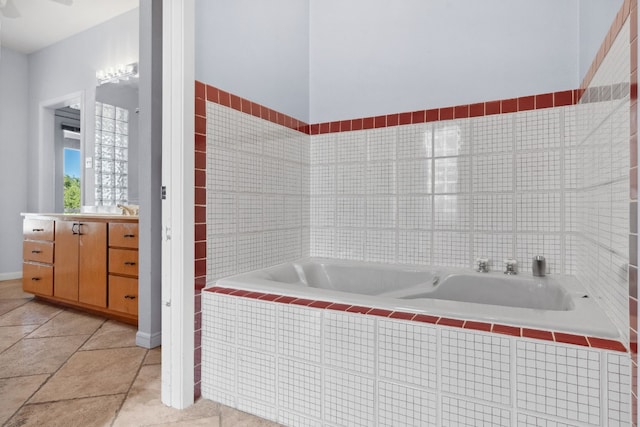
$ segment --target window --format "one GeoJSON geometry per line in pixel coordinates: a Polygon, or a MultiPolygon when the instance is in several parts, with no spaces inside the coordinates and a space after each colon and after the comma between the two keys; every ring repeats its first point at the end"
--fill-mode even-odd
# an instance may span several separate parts
{"type": "Polygon", "coordinates": [[[81,200],[80,196],[81,192],[80,185],[80,150],[71,148],[64,148],[63,153],[63,163],[64,185],[63,189],[64,205],[64,212],[80,212],[80,204],[81,200]]]}
{"type": "Polygon", "coordinates": [[[96,111],[95,172],[95,199],[97,205],[112,206],[118,204],[126,204],[128,200],[128,144],[129,110],[108,104],[96,102],[96,111]]]}

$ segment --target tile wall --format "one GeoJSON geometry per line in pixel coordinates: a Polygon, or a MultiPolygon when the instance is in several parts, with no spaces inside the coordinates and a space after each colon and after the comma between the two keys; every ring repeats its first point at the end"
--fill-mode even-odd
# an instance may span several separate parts
{"type": "Polygon", "coordinates": [[[207,264],[206,229],[206,175],[207,171],[206,158],[206,134],[207,130],[206,91],[205,85],[200,82],[195,83],[195,104],[194,109],[195,113],[194,158],[194,240],[194,312],[195,316],[194,323],[194,392],[195,398],[200,397],[201,389],[201,327],[202,323],[201,302],[201,291],[207,284],[206,269],[207,264]]]}
{"type": "Polygon", "coordinates": [[[524,271],[530,271],[530,259],[537,254],[546,255],[549,272],[570,274],[574,272],[575,261],[571,219],[575,207],[576,165],[572,150],[575,144],[575,105],[469,118],[311,136],[311,255],[318,256],[408,264],[423,264],[471,267],[476,257],[489,257],[492,269],[502,270],[504,258],[516,258],[524,271]]]}
{"type": "Polygon", "coordinates": [[[630,21],[626,21],[576,108],[578,128],[576,143],[570,154],[575,158],[577,169],[574,222],[575,238],[574,243],[577,263],[576,277],[587,286],[626,337],[627,343],[629,338],[629,291],[627,273],[629,258],[629,147],[630,125],[629,74],[630,62],[629,51],[630,21]]]}
{"type": "Polygon", "coordinates": [[[628,355],[624,352],[555,343],[495,332],[488,332],[437,325],[426,315],[424,321],[404,320],[327,308],[317,308],[225,294],[210,288],[203,292],[203,397],[291,426],[458,426],[462,425],[519,426],[559,425],[566,426],[628,426],[631,412],[629,388],[631,379],[628,355]]]}
{"type": "Polygon", "coordinates": [[[214,102],[207,102],[206,158],[207,166],[206,218],[207,253],[215,255],[208,257],[206,277],[208,281],[243,272],[254,270],[307,256],[309,245],[309,152],[308,135],[295,130],[214,102]]]}

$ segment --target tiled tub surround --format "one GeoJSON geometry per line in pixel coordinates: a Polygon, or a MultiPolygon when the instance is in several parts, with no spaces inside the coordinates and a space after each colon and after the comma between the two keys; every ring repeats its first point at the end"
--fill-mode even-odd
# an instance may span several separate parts
{"type": "Polygon", "coordinates": [[[575,105],[496,115],[311,136],[311,255],[344,259],[409,264],[471,267],[476,257],[489,257],[492,270],[502,270],[504,258],[517,258],[522,270],[529,271],[532,257],[540,254],[546,256],[549,273],[571,274],[575,272],[575,247],[572,227],[576,196],[575,129],[575,105]]]}
{"type": "Polygon", "coordinates": [[[207,254],[211,254],[207,260],[207,278],[209,282],[234,274],[258,269],[297,259],[308,255],[309,217],[309,150],[308,135],[279,124],[212,102],[207,103],[207,254]]]}
{"type": "MultiPolygon", "coordinates": [[[[630,162],[630,63],[629,47],[630,33],[630,20],[626,21],[576,107],[577,131],[576,146],[571,149],[576,162],[576,208],[572,226],[575,233],[576,277],[587,286],[591,294],[597,298],[629,341],[629,325],[630,291],[628,276],[628,266],[635,271],[637,256],[630,257],[630,224],[636,224],[637,215],[630,220],[630,176],[629,172],[630,162]]],[[[632,240],[634,254],[637,243],[632,240]]],[[[637,329],[634,321],[630,327],[637,329]]]]}
{"type": "Polygon", "coordinates": [[[294,426],[416,426],[456,426],[461,425],[522,426],[556,425],[560,426],[607,426],[630,425],[630,371],[628,353],[550,341],[525,329],[493,325],[492,332],[481,331],[474,322],[369,309],[362,314],[363,308],[266,294],[213,287],[203,291],[203,396],[284,424],[294,426]]]}

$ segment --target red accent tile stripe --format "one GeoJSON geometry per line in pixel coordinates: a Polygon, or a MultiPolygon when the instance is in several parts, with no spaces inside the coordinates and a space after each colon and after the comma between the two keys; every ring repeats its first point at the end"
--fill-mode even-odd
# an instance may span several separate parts
{"type": "MultiPolygon", "coordinates": [[[[218,88],[196,81],[196,97],[202,93],[201,85],[205,85],[206,100],[222,105],[267,121],[307,134],[311,134],[310,129],[308,124],[302,121],[251,101],[229,93],[218,88]]],[[[329,123],[325,124],[327,129],[334,129],[334,131],[340,131],[339,121],[337,126],[331,127],[329,123]]]]}
{"type": "Polygon", "coordinates": [[[557,332],[554,332],[555,341],[557,342],[585,346],[589,347],[589,343],[586,337],[582,336],[575,335],[557,332]]]}
{"type": "Polygon", "coordinates": [[[437,323],[437,324],[443,326],[462,327],[464,324],[464,320],[447,318],[441,317],[437,323]]]}
{"type": "Polygon", "coordinates": [[[524,337],[545,340],[552,341],[554,340],[552,332],[540,330],[524,328],[522,330],[522,336],[524,337]]]}
{"type": "Polygon", "coordinates": [[[378,309],[372,308],[365,314],[370,315],[385,317],[389,317],[393,312],[388,310],[378,309]]]}
{"type": "Polygon", "coordinates": [[[603,338],[589,337],[573,334],[518,327],[509,325],[488,323],[476,321],[434,316],[400,311],[394,311],[382,309],[301,298],[236,289],[214,286],[202,290],[205,292],[225,294],[237,297],[251,298],[285,304],[293,304],[305,306],[311,308],[329,309],[357,314],[374,316],[432,324],[442,326],[455,327],[540,340],[569,344],[622,352],[627,352],[625,346],[618,341],[603,338]]]}
{"type": "Polygon", "coordinates": [[[426,323],[436,324],[439,320],[441,318],[437,317],[428,315],[421,314],[417,314],[413,319],[415,321],[426,323]]]}
{"type": "Polygon", "coordinates": [[[395,311],[388,317],[392,318],[406,320],[412,320],[415,315],[415,313],[400,312],[395,311]]]}
{"type": "Polygon", "coordinates": [[[201,291],[206,285],[207,258],[206,241],[206,133],[207,129],[206,112],[206,102],[207,96],[206,87],[203,83],[195,81],[194,126],[194,291],[194,345],[194,397],[199,397],[201,393],[201,320],[202,316],[201,303],[201,291]]]}
{"type": "Polygon", "coordinates": [[[337,122],[329,122],[310,125],[311,135],[370,129],[385,127],[441,121],[508,113],[572,105],[578,102],[577,89],[526,96],[515,98],[476,103],[468,105],[453,106],[409,112],[395,113],[384,116],[365,117],[337,122]]]}
{"type": "Polygon", "coordinates": [[[492,328],[492,332],[502,334],[514,336],[519,337],[521,336],[521,328],[512,326],[499,324],[494,324],[492,328]]]}
{"type": "Polygon", "coordinates": [[[471,329],[483,331],[487,331],[487,332],[491,331],[492,325],[487,323],[472,321],[465,321],[464,326],[462,326],[466,329],[471,329]]]}
{"type": "Polygon", "coordinates": [[[368,312],[370,309],[370,307],[358,306],[352,306],[346,310],[348,312],[364,314],[368,312]]]}

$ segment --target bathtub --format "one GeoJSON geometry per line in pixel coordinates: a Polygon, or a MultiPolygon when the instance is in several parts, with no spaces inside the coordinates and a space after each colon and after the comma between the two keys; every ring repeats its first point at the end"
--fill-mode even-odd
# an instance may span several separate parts
{"type": "Polygon", "coordinates": [[[565,276],[534,277],[530,274],[522,273],[511,277],[500,272],[481,273],[466,269],[431,267],[423,268],[373,263],[353,262],[315,258],[305,259],[261,270],[228,277],[215,282],[217,287],[238,289],[357,306],[363,306],[399,312],[407,312],[490,323],[495,323],[604,338],[620,338],[619,332],[597,303],[574,277],[565,276]]]}
{"type": "Polygon", "coordinates": [[[630,356],[613,324],[574,278],[558,276],[535,278],[525,273],[510,277],[498,272],[484,273],[454,268],[421,268],[309,258],[219,280],[202,292],[202,397],[288,426],[453,425],[513,425],[547,425],[553,420],[564,425],[629,425],[630,393],[621,391],[622,384],[631,384],[630,356]]]}

